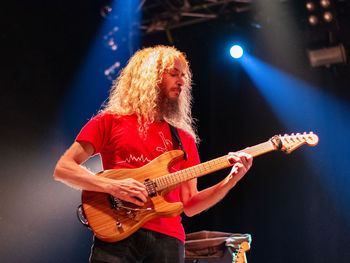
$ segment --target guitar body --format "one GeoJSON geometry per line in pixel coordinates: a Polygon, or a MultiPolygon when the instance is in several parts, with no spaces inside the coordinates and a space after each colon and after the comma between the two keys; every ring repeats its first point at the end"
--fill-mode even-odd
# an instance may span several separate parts
{"type": "MultiPolygon", "coordinates": [[[[153,197],[149,197],[144,206],[140,207],[130,203],[123,202],[122,207],[113,207],[113,200],[109,194],[89,191],[82,191],[82,203],[86,219],[88,220],[89,226],[98,238],[107,242],[115,242],[124,239],[136,231],[146,222],[154,218],[169,217],[177,216],[182,213],[183,207],[181,202],[171,203],[165,201],[160,193],[153,197]]],[[[174,150],[163,154],[146,165],[142,167],[134,169],[117,169],[107,170],[97,174],[97,176],[101,176],[116,180],[132,178],[142,183],[147,179],[152,180],[161,176],[168,174],[171,166],[178,162],[183,160],[184,156],[183,152],[179,150],[174,150]]]]}

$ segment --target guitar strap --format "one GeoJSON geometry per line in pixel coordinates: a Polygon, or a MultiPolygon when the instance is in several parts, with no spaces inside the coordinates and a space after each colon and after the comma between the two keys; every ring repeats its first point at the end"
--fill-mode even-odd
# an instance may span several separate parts
{"type": "Polygon", "coordinates": [[[185,151],[179,135],[177,128],[173,126],[170,124],[169,123],[170,130],[173,137],[175,138],[179,145],[181,149],[184,153],[184,158],[186,162],[187,160],[187,156],[188,158],[186,151],[185,151]]]}

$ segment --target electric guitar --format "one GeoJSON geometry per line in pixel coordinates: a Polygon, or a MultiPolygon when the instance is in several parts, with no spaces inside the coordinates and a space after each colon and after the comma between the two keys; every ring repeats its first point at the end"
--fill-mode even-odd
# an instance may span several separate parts
{"type": "MultiPolygon", "coordinates": [[[[98,238],[107,242],[112,242],[119,241],[129,236],[137,230],[146,222],[154,218],[171,217],[176,216],[182,213],[183,207],[181,202],[171,203],[164,201],[163,196],[173,190],[184,182],[234,165],[235,162],[229,160],[227,155],[173,173],[169,173],[169,169],[176,163],[184,160],[184,153],[180,150],[172,150],[159,156],[144,166],[134,169],[113,169],[100,172],[96,175],[117,180],[129,178],[133,178],[145,184],[149,196],[147,202],[141,207],[135,205],[121,200],[105,193],[86,191],[82,191],[82,204],[84,215],[88,222],[88,225],[98,238]]],[[[279,150],[289,153],[305,143],[311,146],[318,144],[318,136],[310,132],[311,133],[296,134],[280,136],[275,136],[263,143],[238,151],[247,153],[255,157],[271,151],[279,150]]]]}

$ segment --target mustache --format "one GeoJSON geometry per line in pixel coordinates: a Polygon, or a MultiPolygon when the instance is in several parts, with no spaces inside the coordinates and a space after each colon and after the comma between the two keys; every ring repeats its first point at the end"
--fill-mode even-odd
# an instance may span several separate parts
{"type": "Polygon", "coordinates": [[[171,91],[180,91],[181,93],[182,89],[181,87],[174,87],[169,90],[171,91]]]}

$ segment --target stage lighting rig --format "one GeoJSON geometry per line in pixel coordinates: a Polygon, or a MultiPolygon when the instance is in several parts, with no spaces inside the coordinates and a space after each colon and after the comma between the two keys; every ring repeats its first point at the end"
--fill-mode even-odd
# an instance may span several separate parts
{"type": "Polygon", "coordinates": [[[153,33],[159,31],[165,31],[194,24],[200,23],[219,18],[223,14],[243,12],[254,0],[158,0],[156,1],[143,1],[142,11],[143,17],[141,27],[144,34],[153,33]]]}
{"type": "Polygon", "coordinates": [[[322,66],[329,67],[334,64],[347,64],[347,55],[344,46],[339,39],[339,27],[337,13],[337,0],[305,0],[305,8],[310,31],[309,33],[313,41],[309,44],[309,48],[307,51],[308,58],[311,66],[316,67],[322,66]]]}
{"type": "Polygon", "coordinates": [[[128,4],[125,4],[124,1],[112,1],[110,5],[103,6],[100,10],[100,14],[104,21],[101,31],[103,34],[102,40],[108,51],[108,60],[111,64],[104,70],[104,75],[110,80],[115,79],[120,69],[128,58],[139,48],[139,41],[141,18],[142,2],[138,0],[128,0],[128,4]]]}
{"type": "Polygon", "coordinates": [[[335,6],[333,0],[306,0],[305,6],[307,14],[308,19],[307,19],[310,26],[315,27],[323,28],[329,30],[333,30],[336,26],[336,11],[335,6]]]}

